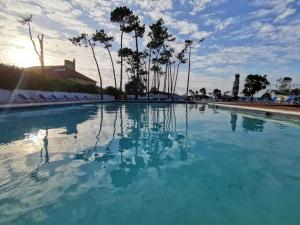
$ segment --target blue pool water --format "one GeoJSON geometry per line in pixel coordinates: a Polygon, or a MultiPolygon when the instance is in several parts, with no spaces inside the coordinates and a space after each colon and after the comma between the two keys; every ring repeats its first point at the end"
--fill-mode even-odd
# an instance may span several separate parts
{"type": "Polygon", "coordinates": [[[126,104],[108,103],[107,104],[74,106],[5,112],[0,111],[0,224],[29,224],[120,225],[263,225],[300,225],[300,126],[295,122],[281,121],[223,110],[216,110],[204,105],[143,104],[131,103],[126,104]]]}

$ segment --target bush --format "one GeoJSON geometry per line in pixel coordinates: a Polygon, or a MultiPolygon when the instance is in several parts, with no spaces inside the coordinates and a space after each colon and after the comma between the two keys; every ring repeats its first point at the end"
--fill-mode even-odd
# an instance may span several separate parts
{"type": "Polygon", "coordinates": [[[15,89],[15,88],[17,85],[19,80],[20,80],[23,69],[18,67],[13,66],[0,63],[0,88],[5,89],[15,89]]]}
{"type": "Polygon", "coordinates": [[[103,90],[104,94],[111,95],[115,97],[116,99],[120,99],[122,94],[122,92],[118,89],[114,87],[110,86],[107,87],[103,90]]]}
{"type": "Polygon", "coordinates": [[[138,89],[138,93],[136,94],[140,95],[143,95],[146,88],[145,86],[141,81],[134,77],[135,78],[132,78],[129,82],[125,84],[125,90],[126,94],[131,95],[135,95],[136,93],[137,88],[138,89]]]}
{"type": "Polygon", "coordinates": [[[290,93],[292,95],[300,95],[300,88],[294,88],[296,89],[292,89],[290,93]]]}
{"type": "Polygon", "coordinates": [[[233,102],[237,100],[235,97],[226,95],[224,95],[219,98],[223,101],[229,102],[233,102]]]}
{"type": "Polygon", "coordinates": [[[3,89],[13,90],[16,89],[33,90],[52,91],[77,92],[86,93],[91,93],[95,94],[100,92],[100,90],[97,86],[91,85],[84,85],[77,83],[57,78],[53,78],[44,76],[42,74],[38,73],[31,72],[30,74],[25,74],[23,69],[21,68],[0,63],[0,88],[3,89]]]}

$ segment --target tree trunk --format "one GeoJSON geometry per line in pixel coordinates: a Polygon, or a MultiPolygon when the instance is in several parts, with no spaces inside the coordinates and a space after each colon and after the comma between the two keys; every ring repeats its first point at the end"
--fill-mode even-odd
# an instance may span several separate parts
{"type": "Polygon", "coordinates": [[[157,71],[154,70],[153,74],[152,85],[151,87],[156,89],[157,87],[157,71]]]}
{"type": "Polygon", "coordinates": [[[150,89],[149,89],[150,75],[150,71],[151,59],[151,55],[152,51],[150,47],[149,59],[148,66],[148,71],[147,86],[147,90],[148,96],[147,97],[149,102],[149,93],[150,89]]]}
{"type": "Polygon", "coordinates": [[[191,60],[191,47],[189,47],[189,57],[188,72],[188,78],[187,82],[186,95],[186,102],[188,99],[188,94],[189,88],[190,74],[191,60]]]}
{"type": "Polygon", "coordinates": [[[26,23],[28,24],[28,28],[30,39],[33,45],[35,53],[36,53],[39,59],[41,67],[41,71],[42,75],[45,75],[44,62],[44,56],[43,43],[43,39],[44,35],[42,33],[41,38],[38,34],[38,38],[40,47],[40,52],[38,51],[34,40],[33,39],[31,29],[30,22],[26,23]]]}
{"type": "Polygon", "coordinates": [[[44,58],[44,51],[43,40],[44,36],[42,33],[41,37],[38,36],[40,48],[40,53],[39,57],[41,66],[42,75],[45,75],[45,71],[44,58]]]}
{"type": "Polygon", "coordinates": [[[170,71],[169,73],[171,65],[172,64],[168,64],[169,66],[168,65],[167,76],[167,87],[168,99],[170,96],[169,97],[170,86],[170,71]]]}
{"type": "Polygon", "coordinates": [[[173,84],[172,73],[172,67],[170,62],[169,71],[169,75],[168,90],[168,98],[170,98],[170,94],[172,94],[172,84],[173,86],[172,82],[173,84]]]}
{"type": "Polygon", "coordinates": [[[97,69],[100,82],[100,88],[101,100],[103,100],[103,92],[102,79],[100,70],[98,62],[96,58],[95,51],[94,53],[94,48],[90,41],[88,41],[89,44],[91,48],[94,60],[96,64],[97,69]]]}
{"type": "Polygon", "coordinates": [[[103,124],[103,105],[101,105],[100,116],[100,121],[99,128],[98,132],[96,136],[96,141],[93,151],[89,150],[88,157],[88,158],[91,157],[92,153],[96,151],[98,144],[100,140],[101,133],[103,124]]]}
{"type": "Polygon", "coordinates": [[[120,109],[120,123],[121,137],[123,138],[124,137],[123,122],[123,114],[122,110],[123,106],[121,104],[120,109]]]}
{"type": "Polygon", "coordinates": [[[110,50],[109,51],[109,47],[106,47],[107,50],[109,54],[111,61],[113,71],[114,79],[115,88],[117,89],[117,85],[116,78],[115,70],[113,61],[110,50]]]}
{"type": "Polygon", "coordinates": [[[122,87],[123,73],[123,58],[122,54],[123,46],[123,33],[124,33],[122,30],[121,35],[121,63],[120,78],[120,90],[122,93],[122,87]]]}
{"type": "Polygon", "coordinates": [[[135,36],[136,52],[136,56],[137,64],[136,68],[137,66],[136,70],[137,86],[135,96],[136,101],[138,99],[139,91],[139,78],[140,80],[139,75],[139,56],[138,41],[138,37],[136,32],[135,31],[135,36]]]}
{"type": "Polygon", "coordinates": [[[163,88],[163,92],[166,92],[166,81],[168,68],[168,64],[166,63],[165,71],[164,84],[163,88]]]}
{"type": "Polygon", "coordinates": [[[178,63],[177,68],[175,81],[173,89],[173,96],[175,93],[177,82],[178,75],[180,63],[178,63]]]}
{"type": "Polygon", "coordinates": [[[173,70],[173,74],[171,71],[171,91],[172,99],[174,102],[174,92],[173,94],[174,87],[175,77],[176,71],[176,67],[174,64],[173,70]]]}
{"type": "Polygon", "coordinates": [[[161,90],[160,89],[160,74],[157,70],[157,91],[161,90]]]}

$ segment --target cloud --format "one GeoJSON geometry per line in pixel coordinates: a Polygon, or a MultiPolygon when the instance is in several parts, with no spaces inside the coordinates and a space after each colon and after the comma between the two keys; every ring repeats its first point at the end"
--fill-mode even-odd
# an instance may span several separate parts
{"type": "Polygon", "coordinates": [[[230,17],[228,18],[223,21],[219,23],[217,23],[215,27],[217,31],[221,31],[225,29],[229,26],[237,22],[237,18],[230,17]]]}
{"type": "MultiPolygon", "coordinates": [[[[217,88],[222,90],[223,92],[226,91],[231,90],[233,81],[231,80],[234,78],[227,79],[229,78],[212,76],[210,74],[202,72],[192,72],[190,78],[190,89],[194,90],[198,90],[203,87],[205,87],[208,93],[213,91],[213,89],[217,88]]],[[[178,90],[180,94],[185,94],[186,87],[187,81],[187,72],[182,70],[181,70],[178,76],[178,80],[177,85],[178,83],[177,90],[178,90]]]]}
{"type": "Polygon", "coordinates": [[[163,12],[167,10],[171,10],[173,7],[173,1],[171,0],[155,0],[157,1],[149,0],[136,0],[135,2],[144,10],[150,11],[153,10],[160,10],[158,11],[163,12]]]}
{"type": "Polygon", "coordinates": [[[293,50],[292,47],[278,47],[274,46],[254,45],[250,45],[248,46],[240,46],[223,48],[219,48],[215,51],[211,53],[207,54],[203,56],[196,55],[193,61],[193,67],[206,68],[217,65],[245,65],[275,64],[279,65],[288,63],[291,58],[288,54],[292,54],[295,59],[300,59],[300,56],[297,56],[300,52],[298,49],[293,50]]]}
{"type": "Polygon", "coordinates": [[[287,8],[285,11],[278,15],[279,16],[275,19],[275,23],[276,22],[283,20],[292,15],[296,13],[296,9],[292,8],[287,8]]]}
{"type": "Polygon", "coordinates": [[[237,40],[242,39],[256,38],[266,43],[276,45],[291,45],[292,42],[295,46],[299,46],[300,36],[300,20],[290,20],[288,23],[280,25],[275,25],[271,23],[265,22],[255,21],[244,27],[238,30],[231,32],[227,37],[237,40]]]}
{"type": "Polygon", "coordinates": [[[77,18],[78,17],[71,14],[64,14],[66,13],[59,11],[57,11],[52,13],[47,14],[47,17],[53,21],[60,25],[60,29],[76,31],[74,32],[79,33],[90,33],[94,32],[94,29],[93,29],[88,25],[82,21],[77,18]]]}
{"type": "Polygon", "coordinates": [[[191,1],[185,0],[181,0],[181,4],[184,5],[184,4],[188,4],[192,6],[192,12],[191,10],[190,15],[195,15],[200,12],[206,9],[207,7],[212,6],[216,6],[221,4],[225,2],[225,0],[195,0],[191,1]]]}
{"type": "Polygon", "coordinates": [[[28,2],[33,2],[37,4],[41,7],[42,7],[45,12],[47,12],[54,13],[58,11],[63,12],[68,12],[72,9],[72,5],[67,1],[55,0],[48,1],[42,0],[38,0],[32,1],[28,0],[28,2]]]}
{"type": "Polygon", "coordinates": [[[190,34],[198,32],[198,25],[194,23],[190,23],[185,21],[178,21],[176,24],[178,31],[179,29],[179,34],[190,34]]]}
{"type": "Polygon", "coordinates": [[[295,0],[273,0],[267,1],[257,0],[252,1],[252,5],[261,8],[258,10],[253,12],[252,15],[259,17],[274,16],[274,22],[280,22],[285,19],[295,14],[296,13],[296,9],[291,6],[297,1],[295,0]]]}
{"type": "Polygon", "coordinates": [[[210,36],[211,34],[211,32],[201,31],[196,31],[198,32],[194,32],[191,36],[193,39],[200,40],[204,38],[206,38],[210,36]]]}
{"type": "Polygon", "coordinates": [[[28,3],[30,2],[16,1],[9,0],[4,2],[3,2],[5,10],[10,15],[14,15],[18,17],[25,16],[29,15],[27,14],[41,15],[42,13],[42,8],[39,6],[40,5],[28,3]]]}

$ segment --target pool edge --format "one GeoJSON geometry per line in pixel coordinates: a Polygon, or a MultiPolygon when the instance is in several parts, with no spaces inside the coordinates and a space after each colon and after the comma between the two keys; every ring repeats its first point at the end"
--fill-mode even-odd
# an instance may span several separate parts
{"type": "Polygon", "coordinates": [[[293,119],[300,120],[300,112],[296,112],[292,111],[275,109],[270,109],[254,107],[240,106],[227,104],[217,103],[209,103],[209,105],[214,107],[219,108],[233,110],[247,112],[251,112],[262,115],[269,116],[275,116],[293,119]]]}

